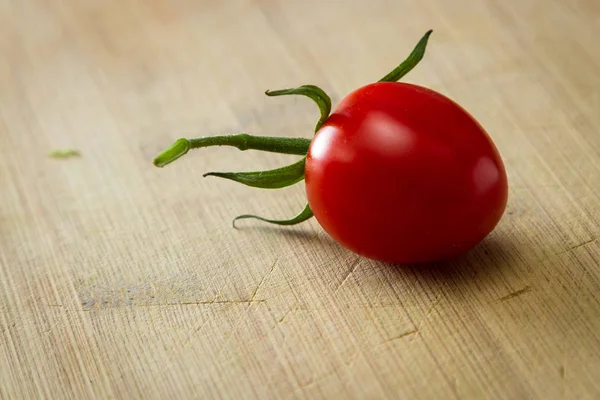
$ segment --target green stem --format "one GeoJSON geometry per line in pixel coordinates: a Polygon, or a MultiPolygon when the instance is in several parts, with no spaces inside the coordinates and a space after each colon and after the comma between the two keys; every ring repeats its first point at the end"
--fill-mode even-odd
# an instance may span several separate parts
{"type": "Polygon", "coordinates": [[[308,97],[314,101],[320,109],[321,116],[315,127],[315,132],[317,132],[328,117],[331,110],[331,100],[327,93],[317,86],[313,85],[304,85],[299,87],[290,89],[286,89],[271,91],[268,90],[264,93],[268,96],[295,95],[303,95],[308,97]]]}
{"type": "Polygon", "coordinates": [[[420,40],[415,47],[409,56],[399,65],[393,70],[380,80],[379,82],[396,82],[404,76],[414,68],[422,59],[424,55],[428,40],[430,36],[433,31],[429,29],[425,34],[420,40]]]}
{"type": "Polygon", "coordinates": [[[277,220],[267,219],[259,216],[253,215],[241,215],[235,218],[232,223],[234,228],[237,220],[242,219],[257,219],[261,221],[273,224],[289,226],[298,224],[305,221],[309,219],[314,215],[308,203],[303,210],[299,214],[292,218],[287,220],[277,220]]]}
{"type": "Polygon", "coordinates": [[[262,136],[254,136],[244,133],[231,135],[208,137],[190,139],[182,138],[175,141],[172,145],[157,156],[153,162],[156,167],[163,167],[183,156],[191,149],[213,146],[228,146],[235,147],[242,151],[247,150],[259,150],[284,154],[306,155],[311,141],[303,138],[268,137],[262,136]]]}

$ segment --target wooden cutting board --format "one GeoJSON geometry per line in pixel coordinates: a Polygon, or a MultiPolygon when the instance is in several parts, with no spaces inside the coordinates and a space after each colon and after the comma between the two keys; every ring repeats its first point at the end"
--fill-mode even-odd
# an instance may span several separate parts
{"type": "Polygon", "coordinates": [[[24,0],[0,3],[0,398],[239,399],[600,399],[600,53],[600,3],[595,0],[525,0],[395,1],[153,0],[61,1],[24,0]],[[194,152],[165,169],[152,167],[152,158],[176,138],[241,132],[309,138],[319,112],[307,98],[266,98],[263,91],[311,83],[321,85],[336,103],[351,90],[380,78],[407,55],[422,34],[434,28],[425,59],[405,80],[433,88],[455,99],[473,114],[490,133],[505,161],[510,181],[510,203],[501,224],[480,246],[458,260],[431,267],[393,266],[359,258],[333,242],[313,219],[294,228],[275,228],[247,220],[235,231],[230,224],[232,217],[247,212],[278,218],[291,216],[302,208],[306,198],[302,184],[280,191],[252,189],[226,180],[202,178],[202,172],[255,170],[285,165],[296,157],[220,148],[194,152]],[[77,148],[79,157],[49,158],[49,150],[77,148]]]}

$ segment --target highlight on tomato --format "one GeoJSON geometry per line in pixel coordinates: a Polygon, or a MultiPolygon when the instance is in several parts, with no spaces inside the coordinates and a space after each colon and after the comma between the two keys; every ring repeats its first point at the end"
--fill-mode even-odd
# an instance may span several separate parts
{"type": "Polygon", "coordinates": [[[288,226],[301,223],[313,217],[333,239],[348,249],[364,257],[390,263],[424,263],[452,258],[470,250],[492,232],[503,216],[508,198],[508,183],[505,168],[498,150],[487,132],[465,109],[449,98],[435,91],[418,85],[398,82],[422,60],[432,30],[428,30],[407,58],[379,81],[368,84],[349,93],[332,112],[330,97],[319,87],[312,85],[266,92],[267,96],[299,95],[308,97],[318,105],[320,112],[313,139],[254,136],[245,133],[178,140],[154,159],[154,166],[162,167],[183,156],[191,149],[213,146],[231,146],[243,150],[257,150],[302,156],[298,162],[275,170],[248,172],[209,172],[203,175],[225,178],[256,188],[279,189],[304,181],[308,203],[297,215],[289,219],[280,220],[249,214],[237,216],[232,222],[253,218],[267,223],[288,226]]]}

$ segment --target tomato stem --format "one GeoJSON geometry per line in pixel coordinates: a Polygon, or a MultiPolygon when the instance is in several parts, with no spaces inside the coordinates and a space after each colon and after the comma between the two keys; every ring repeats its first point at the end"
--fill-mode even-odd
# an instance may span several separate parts
{"type": "MultiPolygon", "coordinates": [[[[311,140],[302,138],[294,138],[255,136],[244,133],[230,135],[195,138],[191,139],[181,138],[177,140],[155,158],[153,162],[156,167],[163,167],[183,156],[191,149],[215,146],[228,146],[235,147],[242,151],[249,150],[258,150],[284,154],[307,155],[311,140]]],[[[244,172],[208,172],[202,176],[214,176],[235,181],[253,187],[273,189],[292,185],[304,179],[306,156],[298,162],[281,168],[266,171],[244,172]]],[[[267,96],[296,95],[303,95],[313,100],[319,108],[321,115],[315,126],[315,133],[319,130],[330,115],[332,105],[330,97],[320,88],[314,85],[304,85],[299,87],[265,92],[267,96]]],[[[381,79],[380,82],[394,82],[399,80],[414,68],[423,58],[432,30],[428,30],[406,59],[393,70],[381,79]]],[[[294,217],[286,220],[276,220],[248,214],[238,216],[232,222],[234,229],[237,221],[241,219],[255,219],[265,222],[278,225],[293,225],[306,221],[314,215],[308,203],[303,210],[294,217]]]]}
{"type": "Polygon", "coordinates": [[[422,59],[424,55],[429,38],[433,31],[429,29],[425,34],[420,40],[407,58],[393,70],[381,79],[379,82],[396,82],[404,76],[414,68],[422,59]]]}
{"type": "Polygon", "coordinates": [[[320,110],[321,116],[315,127],[315,131],[316,133],[328,117],[331,110],[331,99],[324,90],[314,85],[305,85],[295,88],[270,91],[268,90],[264,93],[268,96],[295,95],[303,95],[308,97],[316,103],[320,110]]]}
{"type": "Polygon", "coordinates": [[[267,219],[259,216],[253,215],[241,215],[235,218],[232,222],[234,228],[236,228],[235,224],[237,220],[244,219],[257,219],[261,221],[273,224],[289,226],[298,224],[305,221],[309,219],[314,215],[308,203],[303,210],[293,218],[286,220],[277,220],[267,219]]]}
{"type": "Polygon", "coordinates": [[[258,150],[283,154],[306,155],[311,141],[309,139],[297,138],[255,136],[244,133],[239,134],[197,138],[192,139],[180,138],[155,158],[153,162],[156,167],[163,167],[183,156],[191,149],[213,146],[228,146],[235,147],[242,151],[249,150],[258,150]]]}

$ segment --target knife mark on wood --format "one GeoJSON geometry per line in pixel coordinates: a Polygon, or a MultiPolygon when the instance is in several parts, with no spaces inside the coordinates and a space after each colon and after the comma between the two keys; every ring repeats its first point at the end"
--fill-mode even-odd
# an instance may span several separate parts
{"type": "MultiPolygon", "coordinates": [[[[437,296],[430,306],[420,323],[416,324],[416,328],[414,333],[412,333],[416,336],[421,334],[421,331],[425,323],[436,308],[440,303],[443,297],[443,293],[441,293],[437,295],[437,296]]],[[[409,346],[409,350],[411,348],[414,342],[409,346]]]]}
{"type": "Polygon", "coordinates": [[[263,284],[272,274],[279,260],[278,256],[273,263],[271,267],[269,272],[265,275],[250,298],[249,303],[255,302],[255,298],[263,284]]]}
{"type": "Polygon", "coordinates": [[[248,306],[246,310],[240,317],[236,322],[234,327],[231,332],[227,338],[223,343],[217,352],[216,356],[214,358],[215,361],[218,361],[224,352],[227,346],[233,337],[236,333],[242,321],[248,314],[250,307],[253,303],[261,302],[265,302],[265,300],[255,300],[256,296],[266,280],[271,276],[280,258],[281,257],[277,257],[273,263],[271,267],[269,272],[265,275],[258,285],[256,289],[253,293],[249,301],[247,302],[248,306]]]}
{"type": "Polygon", "coordinates": [[[418,329],[414,329],[409,331],[404,332],[397,336],[391,338],[382,343],[383,344],[389,343],[415,334],[418,333],[418,329]]]}
{"type": "Polygon", "coordinates": [[[230,300],[208,301],[183,302],[179,303],[167,304],[173,306],[186,305],[202,305],[225,304],[240,304],[261,303],[265,303],[267,300],[255,300],[252,299],[248,300],[230,300]]]}
{"type": "Polygon", "coordinates": [[[196,334],[202,330],[202,329],[210,319],[211,318],[207,318],[201,323],[200,323],[198,327],[193,330],[182,343],[180,346],[180,350],[178,351],[176,355],[172,355],[168,360],[169,366],[179,357],[188,346],[191,343],[192,339],[196,334]]]}
{"type": "Polygon", "coordinates": [[[557,253],[557,255],[560,254],[564,254],[564,253],[572,251],[578,249],[594,242],[598,239],[595,238],[594,238],[587,240],[569,248],[564,251],[557,253]]]}
{"type": "Polygon", "coordinates": [[[511,293],[498,299],[499,302],[503,302],[514,298],[522,295],[531,291],[533,289],[529,285],[524,287],[524,288],[511,293]]]}
{"type": "Polygon", "coordinates": [[[360,264],[362,260],[362,259],[359,255],[353,262],[349,268],[349,269],[345,276],[337,287],[334,292],[337,292],[355,271],[356,269],[360,264]]]}

